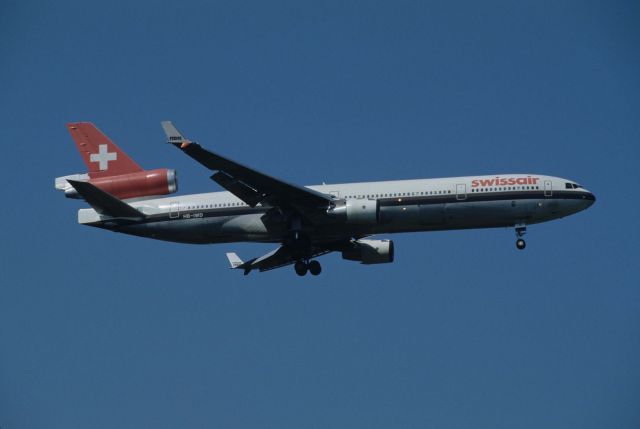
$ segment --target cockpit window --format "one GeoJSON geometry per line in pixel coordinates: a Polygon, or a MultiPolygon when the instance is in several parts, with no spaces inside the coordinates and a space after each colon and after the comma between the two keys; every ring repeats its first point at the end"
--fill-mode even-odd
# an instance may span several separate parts
{"type": "Polygon", "coordinates": [[[572,183],[570,183],[566,182],[565,185],[566,189],[575,189],[582,188],[582,186],[578,184],[572,183]]]}

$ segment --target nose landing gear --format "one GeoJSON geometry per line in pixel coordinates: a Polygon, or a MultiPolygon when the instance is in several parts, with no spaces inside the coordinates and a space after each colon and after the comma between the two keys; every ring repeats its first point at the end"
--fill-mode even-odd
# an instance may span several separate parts
{"type": "Polygon", "coordinates": [[[526,244],[525,240],[521,238],[526,234],[526,225],[524,224],[518,224],[515,226],[516,238],[517,236],[516,245],[517,249],[521,250],[525,249],[526,245],[526,244]]]}

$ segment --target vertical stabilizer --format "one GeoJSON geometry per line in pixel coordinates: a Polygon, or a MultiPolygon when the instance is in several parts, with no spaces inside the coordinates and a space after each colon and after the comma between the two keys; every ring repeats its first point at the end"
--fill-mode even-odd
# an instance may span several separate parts
{"type": "Polygon", "coordinates": [[[92,123],[86,122],[80,122],[67,124],[68,129],[88,169],[89,178],[96,178],[145,171],[114,143],[96,127],[92,123]]]}

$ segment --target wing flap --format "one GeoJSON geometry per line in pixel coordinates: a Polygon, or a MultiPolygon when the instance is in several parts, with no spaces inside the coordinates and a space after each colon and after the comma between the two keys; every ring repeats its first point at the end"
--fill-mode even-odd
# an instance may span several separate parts
{"type": "Polygon", "coordinates": [[[236,179],[222,171],[219,171],[210,177],[213,180],[239,198],[251,207],[255,207],[258,203],[264,199],[264,195],[260,193],[250,186],[241,181],[236,179]]]}

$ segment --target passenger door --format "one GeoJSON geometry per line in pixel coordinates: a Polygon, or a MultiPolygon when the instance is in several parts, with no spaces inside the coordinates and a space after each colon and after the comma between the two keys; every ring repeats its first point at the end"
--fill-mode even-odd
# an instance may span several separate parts
{"type": "Polygon", "coordinates": [[[171,202],[170,205],[170,219],[174,219],[179,217],[179,211],[180,213],[179,206],[179,202],[171,202]]]}
{"type": "Polygon", "coordinates": [[[466,200],[467,196],[466,191],[466,184],[457,184],[456,187],[456,198],[459,202],[460,201],[466,200]]]}

